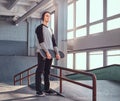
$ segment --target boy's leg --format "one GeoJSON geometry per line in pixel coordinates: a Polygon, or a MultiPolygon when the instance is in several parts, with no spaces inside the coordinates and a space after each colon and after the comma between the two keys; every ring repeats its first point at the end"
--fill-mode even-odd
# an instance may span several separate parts
{"type": "Polygon", "coordinates": [[[38,66],[36,70],[35,81],[36,89],[36,93],[42,93],[41,87],[41,83],[42,81],[41,76],[43,73],[45,64],[45,60],[43,59],[39,53],[38,54],[38,66]]]}
{"type": "Polygon", "coordinates": [[[44,71],[44,86],[45,84],[44,89],[45,91],[49,90],[50,84],[49,78],[51,63],[52,65],[52,59],[46,59],[44,71]]]}

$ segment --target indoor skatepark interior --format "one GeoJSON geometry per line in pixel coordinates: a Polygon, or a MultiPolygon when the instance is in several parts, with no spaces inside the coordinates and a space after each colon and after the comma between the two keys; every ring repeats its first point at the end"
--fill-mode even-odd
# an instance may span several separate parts
{"type": "MultiPolygon", "coordinates": [[[[120,0],[0,0],[0,101],[64,101],[120,101],[120,37],[120,0]],[[35,85],[35,72],[38,65],[36,49],[36,41],[35,30],[38,25],[42,24],[41,17],[44,11],[50,11],[51,15],[49,26],[52,28],[56,41],[58,49],[63,52],[65,56],[59,60],[53,59],[50,75],[50,87],[52,91],[56,93],[55,95],[47,95],[44,97],[40,97],[36,96],[35,85]]],[[[44,91],[44,81],[41,86],[44,91]]],[[[42,81],[44,78],[42,75],[42,81]]]]}

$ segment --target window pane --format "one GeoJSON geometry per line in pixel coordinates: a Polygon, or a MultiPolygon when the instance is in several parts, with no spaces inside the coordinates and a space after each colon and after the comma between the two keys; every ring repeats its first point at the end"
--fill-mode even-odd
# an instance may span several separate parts
{"type": "Polygon", "coordinates": [[[120,28],[120,18],[116,18],[118,19],[114,19],[107,22],[107,30],[110,30],[120,28]]]}
{"type": "Polygon", "coordinates": [[[73,69],[73,54],[71,53],[72,54],[67,54],[67,68],[73,69]]]}
{"type": "Polygon", "coordinates": [[[93,69],[98,67],[102,67],[103,65],[103,52],[102,51],[98,51],[96,52],[90,52],[89,55],[90,65],[90,69],[93,69]]]}
{"type": "Polygon", "coordinates": [[[103,0],[90,0],[90,22],[93,22],[98,20],[103,19],[103,0]]]}
{"type": "Polygon", "coordinates": [[[120,56],[111,56],[107,57],[107,65],[118,64],[120,64],[120,56]]]}
{"type": "Polygon", "coordinates": [[[86,0],[77,0],[76,3],[76,26],[79,26],[87,24],[86,23],[86,0]]]}
{"type": "Polygon", "coordinates": [[[80,29],[76,30],[76,37],[86,36],[87,34],[87,29],[85,28],[80,29]]]}
{"type": "Polygon", "coordinates": [[[71,32],[68,32],[67,35],[67,39],[73,39],[74,38],[74,34],[72,30],[71,32]]]}
{"type": "Polygon", "coordinates": [[[76,53],[75,56],[75,69],[82,70],[86,70],[86,53],[76,53]]]}
{"type": "Polygon", "coordinates": [[[120,55],[120,50],[111,50],[107,52],[107,55],[120,55]]]}
{"type": "Polygon", "coordinates": [[[74,17],[73,8],[73,3],[69,5],[68,6],[68,22],[67,20],[68,24],[67,27],[69,28],[67,29],[72,29],[73,27],[73,15],[74,17]]]}
{"type": "Polygon", "coordinates": [[[118,14],[120,14],[120,0],[107,0],[107,17],[112,16],[118,14]]]}
{"type": "Polygon", "coordinates": [[[54,34],[54,14],[55,13],[51,14],[51,27],[53,31],[54,34]]]}
{"type": "Polygon", "coordinates": [[[109,50],[111,51],[107,51],[107,65],[116,64],[120,64],[120,50],[109,50]]]}
{"type": "Polygon", "coordinates": [[[100,24],[97,24],[90,26],[90,34],[95,34],[96,33],[103,32],[103,23],[98,23],[100,24]]]}

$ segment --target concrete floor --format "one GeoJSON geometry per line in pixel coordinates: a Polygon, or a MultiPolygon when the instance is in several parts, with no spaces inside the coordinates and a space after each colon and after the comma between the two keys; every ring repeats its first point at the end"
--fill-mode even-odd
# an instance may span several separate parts
{"type": "Polygon", "coordinates": [[[38,97],[35,96],[35,91],[26,86],[17,86],[9,85],[2,83],[0,83],[0,101],[40,101],[38,100],[43,101],[74,101],[67,98],[59,96],[52,96],[38,97]]]}
{"type": "MultiPolygon", "coordinates": [[[[26,86],[15,86],[2,83],[0,83],[0,101],[39,101],[37,100],[44,101],[92,101],[92,91],[89,89],[84,88],[70,83],[64,81],[63,84],[63,92],[62,94],[66,97],[56,96],[52,96],[40,97],[36,97],[35,95],[35,91],[26,86]]],[[[97,83],[97,101],[120,101],[120,83],[118,82],[109,81],[103,80],[98,80],[97,83]]],[[[59,82],[52,82],[50,87],[57,91],[59,91],[59,82]]],[[[91,85],[91,81],[87,81],[89,80],[85,81],[79,81],[85,83],[86,83],[91,85]]]]}

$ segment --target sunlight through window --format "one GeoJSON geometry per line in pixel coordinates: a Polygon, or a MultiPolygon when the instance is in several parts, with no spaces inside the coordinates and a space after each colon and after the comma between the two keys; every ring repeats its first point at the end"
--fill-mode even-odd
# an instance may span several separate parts
{"type": "Polygon", "coordinates": [[[73,27],[73,19],[74,15],[73,8],[73,3],[69,5],[68,8],[68,21],[66,22],[68,22],[67,26],[68,28],[66,29],[72,29],[73,27]]]}
{"type": "Polygon", "coordinates": [[[94,52],[90,52],[89,55],[90,65],[89,63],[90,69],[98,68],[96,67],[102,67],[103,65],[103,52],[101,51],[96,51],[94,52]]]}
{"type": "Polygon", "coordinates": [[[79,26],[87,24],[86,23],[86,7],[87,3],[86,5],[86,0],[77,0],[76,3],[76,26],[79,26]]]}
{"type": "Polygon", "coordinates": [[[111,50],[107,51],[107,65],[116,64],[120,64],[120,50],[111,50]]]}
{"type": "Polygon", "coordinates": [[[75,61],[76,59],[75,65],[75,69],[80,70],[86,70],[86,53],[84,52],[82,53],[76,53],[75,56],[75,61]]]}
{"type": "Polygon", "coordinates": [[[73,54],[71,53],[72,54],[67,54],[67,68],[73,69],[73,54]]]}
{"type": "Polygon", "coordinates": [[[112,15],[120,14],[120,0],[107,0],[107,17],[114,16],[112,15]]]}
{"type": "Polygon", "coordinates": [[[90,22],[92,22],[103,19],[103,0],[90,0],[90,22]]]}

